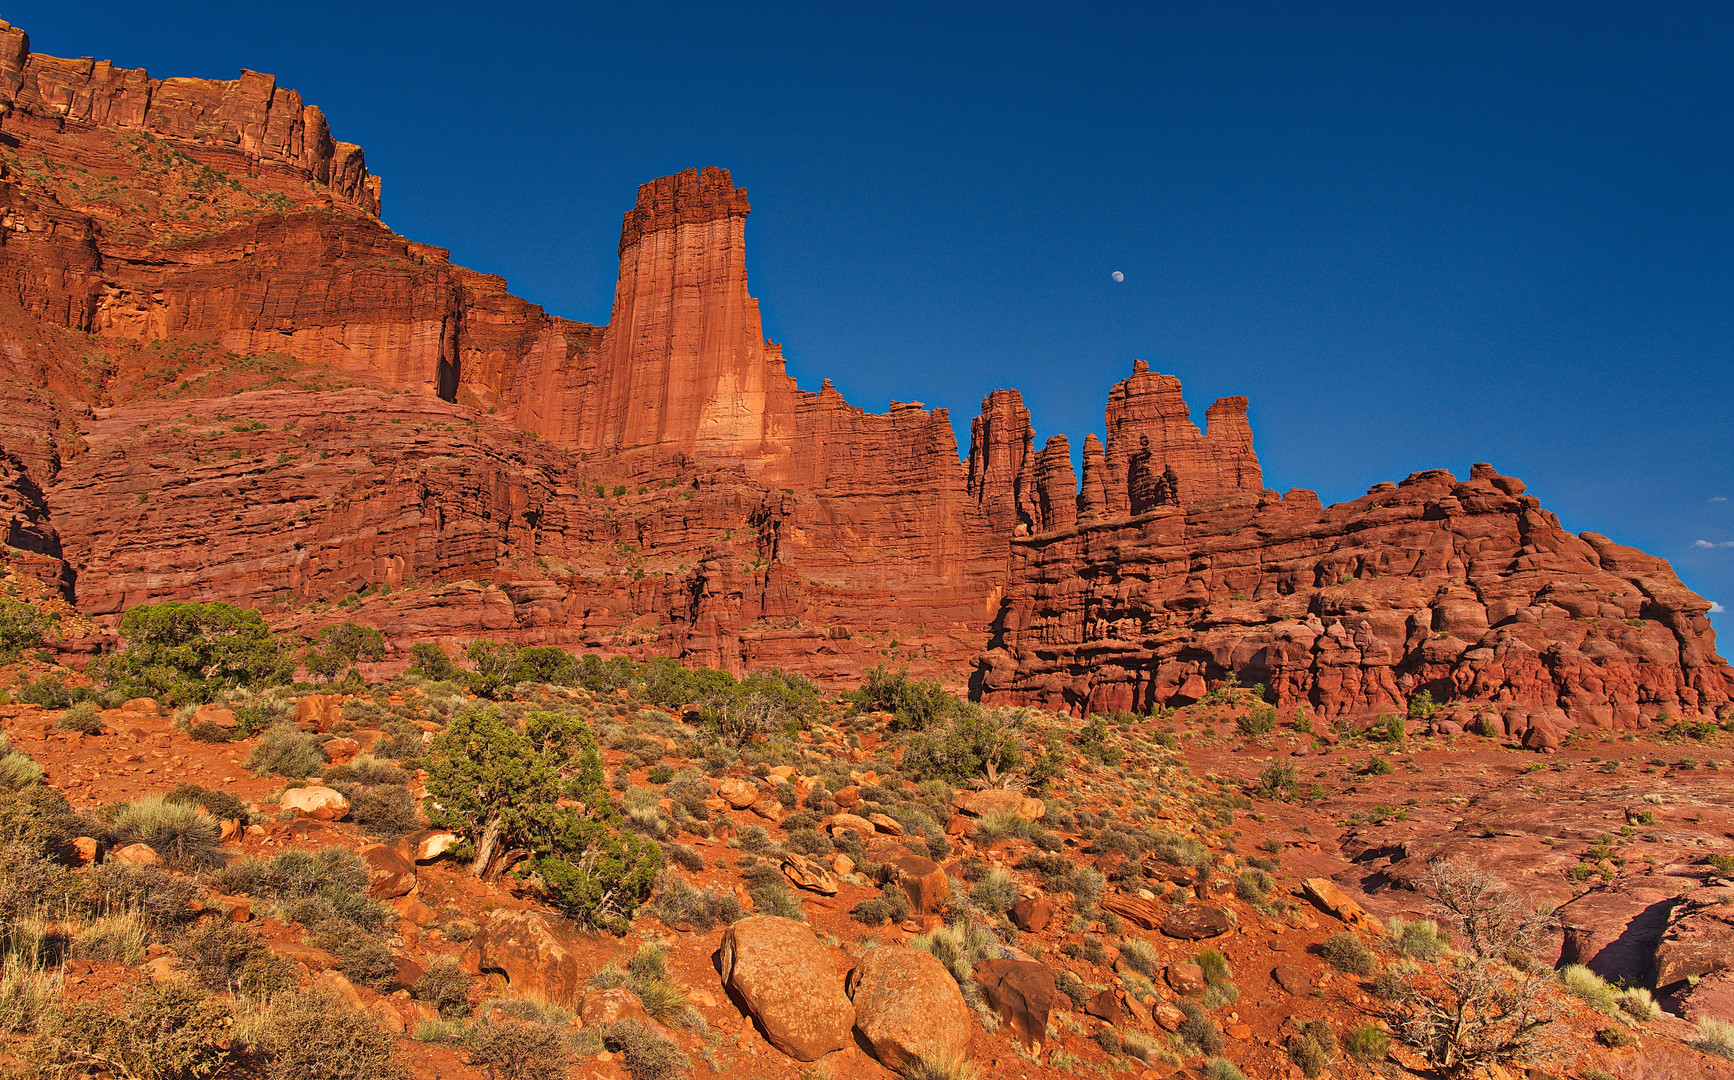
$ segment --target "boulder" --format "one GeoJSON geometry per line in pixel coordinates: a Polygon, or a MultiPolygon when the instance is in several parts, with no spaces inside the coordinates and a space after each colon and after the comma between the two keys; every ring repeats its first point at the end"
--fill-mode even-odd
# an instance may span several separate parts
{"type": "Polygon", "coordinates": [[[1082,1010],[1087,1014],[1110,1024],[1119,1025],[1125,1020],[1128,1014],[1124,1005],[1123,995],[1111,988],[1101,991],[1083,1003],[1082,1010]]]}
{"type": "Polygon", "coordinates": [[[299,816],[321,821],[339,821],[348,814],[350,807],[348,800],[338,792],[323,785],[288,789],[280,796],[278,804],[281,810],[290,811],[299,816]]]}
{"type": "Polygon", "coordinates": [[[655,1026],[637,994],[623,987],[602,989],[590,989],[584,995],[579,1015],[585,1027],[604,1027],[623,1020],[633,1020],[648,1028],[655,1026]]]}
{"type": "Polygon", "coordinates": [[[586,982],[568,936],[544,915],[533,911],[494,910],[487,916],[461,961],[471,974],[496,972],[504,976],[514,995],[538,995],[556,1004],[571,1008],[581,997],[586,982]]]}
{"type": "Polygon", "coordinates": [[[232,709],[220,706],[208,704],[199,706],[195,711],[191,721],[193,725],[201,723],[208,723],[225,730],[232,729],[236,726],[236,717],[232,709]]]}
{"type": "Polygon", "coordinates": [[[359,853],[369,869],[370,881],[369,895],[377,899],[393,899],[407,895],[416,887],[416,875],[415,864],[394,848],[383,844],[371,844],[362,848],[359,853]]]}
{"type": "Polygon", "coordinates": [[[141,843],[134,843],[110,850],[107,861],[136,866],[155,866],[161,862],[157,852],[148,845],[141,843]]]}
{"type": "Polygon", "coordinates": [[[885,859],[884,866],[895,875],[908,897],[914,913],[918,915],[936,914],[943,910],[951,895],[949,878],[937,863],[925,857],[909,853],[885,859]]]}
{"type": "Polygon", "coordinates": [[[322,695],[314,694],[305,696],[297,702],[295,718],[296,724],[304,729],[317,731],[322,733],[330,731],[332,727],[342,720],[342,697],[338,695],[322,695]]]}
{"type": "Polygon", "coordinates": [[[904,835],[904,828],[900,823],[887,815],[880,813],[871,813],[866,816],[866,820],[880,833],[895,837],[904,835]]]}
{"type": "Polygon", "coordinates": [[[872,822],[867,819],[851,813],[839,813],[826,820],[824,827],[827,831],[833,834],[840,830],[854,830],[864,838],[875,836],[876,830],[872,822]]]}
{"type": "Polygon", "coordinates": [[[1660,989],[1693,977],[1701,978],[1715,972],[1734,970],[1734,906],[1723,902],[1727,891],[1716,888],[1702,888],[1687,892],[1671,913],[1669,925],[1655,951],[1655,986],[1660,989]]]}
{"type": "Polygon", "coordinates": [[[1039,933],[1051,923],[1053,915],[1052,903],[1043,897],[1034,897],[1021,900],[1012,905],[1008,913],[1011,920],[1021,931],[1032,933],[1039,933]]]}
{"type": "Polygon", "coordinates": [[[717,788],[718,796],[735,810],[742,810],[752,805],[760,796],[760,790],[755,784],[734,777],[726,777],[719,781],[717,788]]]}
{"type": "Polygon", "coordinates": [[[724,932],[720,953],[722,982],[750,1013],[773,1046],[797,1060],[810,1061],[848,1045],[856,1014],[836,970],[836,960],[805,925],[782,917],[755,915],[737,921],[724,932]]]}
{"type": "Polygon", "coordinates": [[[1202,994],[1207,986],[1202,967],[1196,963],[1182,962],[1167,965],[1164,972],[1164,979],[1175,992],[1184,996],[1202,994]]]}
{"type": "Polygon", "coordinates": [[[1359,931],[1384,934],[1384,925],[1368,913],[1331,880],[1324,878],[1312,878],[1304,880],[1301,887],[1304,896],[1319,909],[1335,917],[1359,931]]]}
{"type": "Polygon", "coordinates": [[[1164,935],[1184,940],[1202,940],[1228,933],[1234,925],[1227,912],[1220,908],[1202,905],[1193,905],[1171,910],[1160,926],[1160,930],[1164,935]]]}
{"type": "Polygon", "coordinates": [[[334,765],[344,764],[354,759],[360,752],[360,745],[356,740],[349,738],[333,738],[326,741],[323,745],[328,761],[334,765]]]}
{"type": "Polygon", "coordinates": [[[1308,971],[1295,965],[1281,964],[1273,969],[1271,975],[1274,982],[1286,993],[1297,996],[1304,996],[1311,993],[1316,980],[1308,971]]]}
{"type": "Polygon", "coordinates": [[[410,833],[400,839],[397,845],[398,850],[408,858],[419,864],[427,864],[437,860],[462,842],[462,838],[453,833],[435,829],[427,829],[410,833]]]}
{"type": "Polygon", "coordinates": [[[839,889],[838,879],[835,875],[807,857],[791,852],[783,857],[781,865],[782,872],[787,880],[798,888],[826,895],[836,895],[839,889]]]}
{"type": "Polygon", "coordinates": [[[860,790],[857,785],[852,784],[841,788],[832,793],[832,798],[838,807],[846,810],[855,806],[861,801],[860,790]]]}
{"type": "Polygon", "coordinates": [[[981,989],[983,999],[1010,1028],[1016,1038],[1032,1051],[1038,1053],[1046,1033],[1049,1015],[1063,1001],[1052,972],[1042,964],[1033,961],[993,959],[976,964],[972,977],[981,989]]]}
{"type": "Polygon", "coordinates": [[[968,1050],[973,1026],[970,1012],[958,986],[942,962],[929,953],[911,948],[887,946],[867,953],[849,979],[849,991],[855,1007],[855,1029],[871,1048],[875,1058],[888,1067],[899,1072],[920,1059],[960,1059],[968,1050]]]}
{"type": "Polygon", "coordinates": [[[1018,792],[1001,789],[984,790],[959,792],[953,799],[953,806],[962,812],[978,817],[993,814],[1016,814],[1032,821],[1040,819],[1045,813],[1045,805],[1042,800],[1026,797],[1018,792]]]}
{"type": "Polygon", "coordinates": [[[92,865],[96,860],[100,845],[96,839],[89,837],[75,837],[63,844],[61,853],[64,860],[74,867],[92,865]]]}

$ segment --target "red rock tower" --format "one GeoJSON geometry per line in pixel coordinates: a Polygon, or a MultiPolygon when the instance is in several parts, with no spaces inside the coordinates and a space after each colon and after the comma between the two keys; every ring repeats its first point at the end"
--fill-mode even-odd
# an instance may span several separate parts
{"type": "Polygon", "coordinates": [[[641,185],[635,207],[626,213],[619,248],[620,268],[612,315],[600,352],[597,384],[588,396],[576,443],[580,449],[603,450],[659,447],[704,457],[774,457],[793,427],[795,384],[785,373],[780,348],[764,340],[757,301],[749,295],[744,260],[744,219],[750,209],[745,189],[735,187],[727,169],[705,167],[641,185]]]}

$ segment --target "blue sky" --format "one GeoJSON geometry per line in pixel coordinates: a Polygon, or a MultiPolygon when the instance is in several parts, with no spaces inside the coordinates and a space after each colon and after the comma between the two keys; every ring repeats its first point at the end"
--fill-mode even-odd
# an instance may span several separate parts
{"type": "Polygon", "coordinates": [[[1099,431],[1106,390],[1138,356],[1183,379],[1196,416],[1218,395],[1246,393],[1268,485],[1312,487],[1333,502],[1419,469],[1487,461],[1521,478],[1574,530],[1595,530],[1665,557],[1707,598],[1734,605],[1734,63],[1734,9],[1725,4],[1330,4],[952,5],[372,5],[102,4],[60,0],[11,4],[4,13],[45,53],[102,57],[155,74],[232,78],[241,66],[271,72],[327,111],[337,137],[362,144],[384,182],[385,220],[566,317],[607,320],[620,218],[640,182],[693,165],[726,165],[752,194],[748,269],[768,326],[804,387],[830,376],[852,401],[877,410],[894,398],[950,408],[963,445],[983,393],[1001,385],[1022,389],[1041,437],[1099,431]]]}

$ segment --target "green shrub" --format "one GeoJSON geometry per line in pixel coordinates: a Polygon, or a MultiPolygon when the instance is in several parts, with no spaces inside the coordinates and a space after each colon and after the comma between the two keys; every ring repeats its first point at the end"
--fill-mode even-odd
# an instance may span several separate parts
{"type": "Polygon", "coordinates": [[[1382,1061],[1388,1051],[1389,1037],[1386,1032],[1374,1023],[1367,1023],[1347,1030],[1343,1036],[1343,1046],[1350,1055],[1362,1062],[1382,1061]]]}
{"type": "Polygon", "coordinates": [[[1194,961],[1200,968],[1207,984],[1216,985],[1227,983],[1232,979],[1232,973],[1226,957],[1219,950],[1212,948],[1203,950],[1194,957],[1194,961]]]}
{"type": "Polygon", "coordinates": [[[471,1008],[470,995],[474,979],[463,971],[461,965],[452,957],[440,957],[430,965],[412,989],[412,996],[435,1007],[444,1018],[451,1019],[460,1018],[468,1014],[471,1008]]]}
{"type": "Polygon", "coordinates": [[[15,662],[26,652],[42,645],[45,633],[51,622],[50,616],[42,607],[8,598],[0,598],[0,664],[15,662]]]}
{"type": "Polygon", "coordinates": [[[1252,738],[1274,731],[1278,717],[1276,709],[1268,704],[1260,704],[1255,706],[1246,714],[1236,719],[1236,727],[1241,735],[1252,738]]]}
{"type": "Polygon", "coordinates": [[[599,750],[590,728],[579,717],[535,711],[516,724],[492,708],[459,711],[428,748],[426,759],[432,824],[464,831],[477,845],[475,872],[482,873],[505,847],[523,847],[537,852],[526,868],[537,876],[547,899],[565,914],[586,924],[624,932],[635,909],[647,898],[662,863],[662,849],[654,842],[624,831],[607,793],[599,750]]]}
{"type": "Polygon", "coordinates": [[[1286,1047],[1291,1060],[1309,1078],[1321,1076],[1330,1066],[1337,1054],[1337,1042],[1334,1032],[1325,1020],[1302,1022],[1298,1033],[1289,1037],[1286,1047]]]}
{"type": "Polygon", "coordinates": [[[957,714],[960,708],[959,700],[935,680],[910,680],[907,668],[892,669],[887,666],[874,666],[864,671],[865,683],[849,696],[856,711],[879,711],[892,713],[891,731],[922,731],[957,714]]]}
{"type": "Polygon", "coordinates": [[[1236,1066],[1225,1058],[1216,1057],[1207,1062],[1202,1073],[1204,1080],[1246,1080],[1244,1073],[1236,1066]]]}
{"type": "Polygon", "coordinates": [[[797,921],[805,921],[804,910],[798,898],[794,896],[781,880],[770,880],[749,889],[749,896],[753,901],[755,913],[775,915],[797,921]]]}
{"type": "Polygon", "coordinates": [[[257,931],[246,925],[218,919],[201,921],[176,941],[176,951],[186,969],[197,984],[212,992],[231,993],[262,1000],[269,998],[295,984],[293,965],[271,951],[257,931]]]}
{"type": "Polygon", "coordinates": [[[1005,870],[993,869],[971,887],[968,894],[970,902],[994,915],[1002,915],[1020,900],[1017,883],[1005,870]]]}
{"type": "Polygon", "coordinates": [[[264,733],[246,759],[245,766],[259,776],[275,775],[293,779],[305,779],[322,769],[326,762],[324,750],[313,736],[288,724],[278,724],[264,733]]]}
{"type": "Polygon", "coordinates": [[[353,983],[384,991],[389,985],[396,972],[396,961],[386,944],[348,918],[336,917],[321,920],[309,929],[308,942],[338,957],[343,972],[353,983]]]}
{"type": "Polygon", "coordinates": [[[45,773],[43,767],[23,752],[10,749],[9,744],[0,735],[0,790],[16,793],[37,785],[45,773]]]}
{"type": "Polygon", "coordinates": [[[103,838],[114,848],[137,843],[151,847],[169,866],[181,869],[197,869],[219,864],[225,859],[219,847],[220,823],[199,804],[152,797],[130,804],[119,804],[103,808],[100,814],[103,838]]]}
{"type": "Polygon", "coordinates": [[[78,931],[72,940],[68,956],[130,965],[142,962],[147,941],[147,925],[137,912],[124,912],[99,918],[78,931]]]}
{"type": "Polygon", "coordinates": [[[385,640],[380,630],[348,622],[324,626],[317,634],[303,655],[303,662],[308,671],[330,682],[338,673],[362,662],[376,662],[384,658],[385,640]]]}
{"type": "Polygon", "coordinates": [[[1404,955],[1420,960],[1433,961],[1449,947],[1449,941],[1434,920],[1422,919],[1410,921],[1395,918],[1389,921],[1388,930],[1398,951],[1404,955]]]}
{"type": "Polygon", "coordinates": [[[960,706],[958,714],[941,730],[919,732],[911,736],[902,759],[902,770],[919,779],[941,779],[954,784],[964,784],[980,778],[994,784],[1001,775],[1013,771],[1023,759],[1023,753],[1005,717],[1008,710],[991,709],[970,703],[960,706]]]}
{"type": "Polygon", "coordinates": [[[1377,965],[1377,960],[1374,954],[1357,935],[1346,932],[1339,932],[1331,935],[1322,946],[1323,957],[1330,966],[1345,973],[1361,976],[1372,975],[1377,965]]]}
{"type": "Polygon", "coordinates": [[[1439,707],[1435,702],[1429,690],[1423,689],[1410,698],[1408,708],[1408,715],[1410,719],[1423,720],[1429,719],[1439,707]]]}
{"type": "Polygon", "coordinates": [[[1734,1060],[1734,1024],[1712,1018],[1704,1018],[1699,1024],[1696,1034],[1690,1041],[1691,1045],[1707,1054],[1727,1059],[1734,1060]]]}
{"type": "Polygon", "coordinates": [[[1184,1016],[1176,1032],[1183,1041],[1203,1056],[1211,1056],[1220,1052],[1224,1044],[1224,1036],[1204,1007],[1191,999],[1181,998],[1175,1003],[1184,1016]]]}
{"type": "Polygon", "coordinates": [[[1119,947],[1121,959],[1133,970],[1148,977],[1153,977],[1162,965],[1162,961],[1154,946],[1142,939],[1128,938],[1122,940],[1119,947]]]}
{"type": "Polygon", "coordinates": [[[214,791],[198,785],[182,782],[163,797],[165,802],[180,804],[194,804],[202,807],[218,820],[238,820],[246,824],[250,816],[245,804],[236,796],[227,791],[214,791]]]}
{"type": "Polygon", "coordinates": [[[76,731],[88,735],[101,734],[106,729],[100,710],[93,703],[87,701],[78,703],[65,711],[55,720],[55,729],[76,731]]]}
{"type": "Polygon", "coordinates": [[[455,681],[463,675],[462,671],[439,645],[429,642],[418,642],[411,646],[408,673],[433,681],[455,681]]]}
{"type": "Polygon", "coordinates": [[[176,982],[145,983],[133,991],[123,1004],[91,998],[44,1011],[39,1020],[37,1033],[26,1052],[31,1063],[53,1075],[88,1073],[166,1080],[215,1076],[231,1061],[230,1030],[233,1021],[228,1008],[190,985],[176,982]]]}
{"type": "Polygon", "coordinates": [[[603,1033],[605,1045],[611,1050],[621,1054],[623,1063],[633,1080],[676,1080],[690,1065],[689,1059],[672,1043],[636,1021],[623,1020],[609,1026],[603,1033]]]}
{"type": "Polygon", "coordinates": [[[1660,1018],[1662,1011],[1649,990],[1642,987],[1633,987],[1619,990],[1618,1003],[1620,1010],[1640,1021],[1650,1021],[1660,1018]]]}
{"type": "Polygon", "coordinates": [[[1560,969],[1558,975],[1559,980],[1566,990],[1600,1012],[1613,1013],[1619,1005],[1619,992],[1588,968],[1578,964],[1568,964],[1560,969]]]}
{"type": "Polygon", "coordinates": [[[408,1075],[396,1058],[394,1038],[380,1027],[368,1011],[351,1008],[329,993],[305,991],[283,994],[273,1002],[261,1026],[258,1042],[268,1061],[265,1073],[268,1080],[404,1080],[408,1075]]]}
{"type": "Polygon", "coordinates": [[[294,661],[291,653],[281,648],[257,610],[242,610],[223,603],[198,604],[173,601],[131,609],[121,618],[120,635],[126,646],[110,666],[118,687],[131,696],[151,696],[164,703],[178,705],[210,701],[221,689],[243,689],[289,682],[294,661]]]}
{"type": "Polygon", "coordinates": [[[1365,775],[1388,775],[1394,771],[1394,767],[1390,761],[1377,755],[1371,755],[1367,764],[1362,771],[1365,775]]]}
{"type": "Polygon", "coordinates": [[[36,680],[21,685],[14,695],[20,703],[37,705],[46,709],[66,709],[90,696],[90,690],[85,687],[69,687],[59,674],[50,673],[36,680]]]}
{"type": "Polygon", "coordinates": [[[472,1028],[466,1041],[474,1063],[480,1065],[492,1080],[564,1080],[567,1075],[567,1052],[560,1032],[538,1023],[509,1020],[483,1022],[472,1028]]]}
{"type": "Polygon", "coordinates": [[[403,784],[392,784],[373,786],[327,779],[327,785],[343,794],[350,804],[349,819],[379,837],[395,837],[421,828],[416,801],[403,784]]]}

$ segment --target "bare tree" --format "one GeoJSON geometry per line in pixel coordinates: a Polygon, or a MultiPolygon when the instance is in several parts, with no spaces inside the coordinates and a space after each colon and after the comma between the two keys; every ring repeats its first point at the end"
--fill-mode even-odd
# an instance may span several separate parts
{"type": "Polygon", "coordinates": [[[1424,888],[1453,918],[1470,949],[1480,958],[1505,956],[1512,949],[1532,952],[1542,932],[1552,921],[1552,915],[1537,908],[1494,876],[1464,863],[1445,859],[1437,859],[1429,863],[1423,879],[1424,888]]]}
{"type": "Polygon", "coordinates": [[[1386,1016],[1394,1031],[1446,1077],[1467,1077],[1491,1065],[1540,1054],[1553,1046],[1548,1027],[1557,1018],[1550,1004],[1552,982],[1486,958],[1460,958],[1445,968],[1437,986],[1412,984],[1410,992],[1392,1004],[1386,1016]]]}

